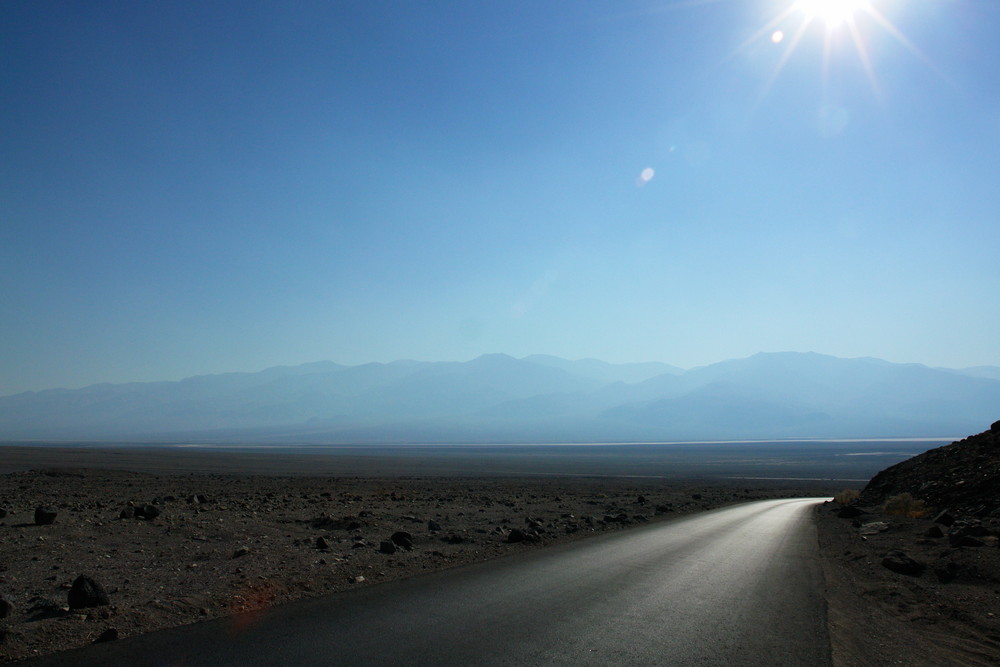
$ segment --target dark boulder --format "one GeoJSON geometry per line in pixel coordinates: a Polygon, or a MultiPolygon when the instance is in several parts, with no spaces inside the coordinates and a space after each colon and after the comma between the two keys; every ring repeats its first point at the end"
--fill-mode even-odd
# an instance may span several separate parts
{"type": "Polygon", "coordinates": [[[156,505],[146,504],[147,505],[142,505],[135,508],[135,518],[139,519],[152,520],[156,518],[160,515],[160,510],[156,505]]]}
{"type": "Polygon", "coordinates": [[[327,540],[322,536],[318,536],[315,543],[317,549],[324,550],[329,550],[330,546],[327,540]]]}
{"type": "Polygon", "coordinates": [[[865,512],[856,507],[852,506],[845,506],[840,508],[837,512],[837,517],[842,518],[851,519],[862,515],[865,512]]]}
{"type": "Polygon", "coordinates": [[[395,543],[390,540],[384,540],[380,542],[379,551],[384,554],[394,554],[397,550],[395,543]]]}
{"type": "Polygon", "coordinates": [[[411,534],[405,531],[397,531],[391,535],[390,540],[397,546],[409,550],[413,549],[413,538],[411,534]]]}
{"type": "Polygon", "coordinates": [[[14,611],[14,607],[12,603],[7,600],[0,598],[0,619],[10,617],[14,611]]]}
{"type": "Polygon", "coordinates": [[[135,508],[130,505],[122,509],[119,514],[119,519],[131,519],[135,517],[135,508]]]}
{"type": "Polygon", "coordinates": [[[115,628],[106,628],[94,641],[94,643],[100,643],[112,641],[119,639],[119,631],[115,628]]]}
{"type": "Polygon", "coordinates": [[[34,516],[34,521],[36,525],[49,525],[54,523],[57,516],[57,511],[55,508],[48,506],[40,506],[35,509],[34,516]]]}
{"type": "Polygon", "coordinates": [[[101,606],[110,604],[109,598],[103,587],[91,578],[85,575],[80,575],[73,583],[68,593],[68,604],[71,609],[76,609],[101,606]]]}
{"type": "Polygon", "coordinates": [[[442,529],[441,525],[437,522],[433,520],[428,520],[427,525],[429,531],[435,531],[433,532],[441,531],[442,529]]]}
{"type": "Polygon", "coordinates": [[[514,528],[508,533],[506,541],[509,543],[515,543],[524,542],[526,535],[526,533],[520,529],[514,528]]]}
{"type": "Polygon", "coordinates": [[[903,552],[898,550],[894,550],[885,554],[882,561],[882,565],[893,572],[910,576],[920,576],[923,572],[926,566],[916,561],[903,552]]]}
{"type": "Polygon", "coordinates": [[[934,523],[940,524],[946,526],[951,526],[957,519],[947,510],[942,510],[934,519],[934,523]]]}
{"type": "Polygon", "coordinates": [[[944,533],[939,525],[933,525],[926,531],[925,536],[929,538],[940,538],[944,536],[944,533]]]}

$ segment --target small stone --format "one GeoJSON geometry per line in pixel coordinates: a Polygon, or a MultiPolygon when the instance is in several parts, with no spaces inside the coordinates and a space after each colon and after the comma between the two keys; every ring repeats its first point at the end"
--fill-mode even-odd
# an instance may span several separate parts
{"type": "Polygon", "coordinates": [[[244,556],[250,553],[250,549],[245,546],[241,546],[234,551],[231,558],[234,559],[244,556]]]}
{"type": "Polygon", "coordinates": [[[13,614],[14,610],[14,606],[10,601],[0,598],[0,619],[9,617],[13,614]]]}
{"type": "Polygon", "coordinates": [[[437,522],[433,520],[428,520],[428,530],[434,532],[441,531],[442,529],[441,525],[437,522]]]}
{"type": "Polygon", "coordinates": [[[384,540],[380,542],[379,551],[384,554],[394,554],[397,550],[396,546],[394,542],[390,540],[384,540]]]}
{"type": "Polygon", "coordinates": [[[322,536],[318,536],[315,543],[317,549],[326,550],[330,548],[328,541],[322,536]]]}

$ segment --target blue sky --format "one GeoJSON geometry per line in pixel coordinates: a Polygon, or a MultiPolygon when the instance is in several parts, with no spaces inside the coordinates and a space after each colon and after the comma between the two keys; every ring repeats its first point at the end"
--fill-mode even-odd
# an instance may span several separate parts
{"type": "Polygon", "coordinates": [[[830,23],[791,0],[595,2],[400,2],[1,3],[0,25],[0,394],[90,383],[163,379],[329,359],[347,364],[398,359],[465,360],[486,352],[594,357],[614,362],[657,360],[688,367],[765,351],[800,350],[948,366],[1000,365],[1000,41],[1000,4],[991,0],[873,0],[859,5],[850,22],[830,23]]]}

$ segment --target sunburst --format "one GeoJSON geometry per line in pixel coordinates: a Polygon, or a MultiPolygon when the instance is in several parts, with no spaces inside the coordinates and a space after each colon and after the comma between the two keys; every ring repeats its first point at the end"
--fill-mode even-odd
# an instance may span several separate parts
{"type": "Polygon", "coordinates": [[[765,85],[763,93],[767,92],[781,73],[804,39],[818,28],[823,29],[823,75],[825,80],[838,45],[844,42],[842,38],[846,33],[877,97],[881,95],[868,44],[862,33],[862,24],[872,24],[893,38],[922,60],[927,60],[908,38],[893,24],[879,8],[880,0],[792,0],[776,15],[768,21],[745,42],[744,48],[766,38],[775,44],[784,44],[782,55],[765,85]]]}

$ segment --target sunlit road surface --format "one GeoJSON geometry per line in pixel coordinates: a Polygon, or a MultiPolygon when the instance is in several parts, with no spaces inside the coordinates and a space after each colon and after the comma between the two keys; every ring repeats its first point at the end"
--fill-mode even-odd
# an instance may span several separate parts
{"type": "Polygon", "coordinates": [[[526,555],[362,589],[344,594],[277,607],[261,614],[207,622],[73,651],[30,663],[52,665],[600,665],[829,665],[830,653],[815,530],[810,514],[819,498],[756,502],[532,552],[526,555]]]}

